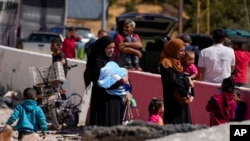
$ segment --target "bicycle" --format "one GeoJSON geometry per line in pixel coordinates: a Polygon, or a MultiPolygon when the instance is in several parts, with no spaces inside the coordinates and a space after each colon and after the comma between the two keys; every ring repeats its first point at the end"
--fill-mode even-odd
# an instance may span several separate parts
{"type": "MultiPolygon", "coordinates": [[[[52,125],[54,129],[59,130],[61,129],[64,123],[68,126],[75,126],[78,124],[79,120],[79,113],[81,112],[78,107],[82,102],[82,97],[81,95],[77,93],[73,93],[69,95],[70,96],[63,100],[62,95],[66,95],[64,90],[62,88],[62,84],[65,80],[64,75],[60,74],[60,71],[63,69],[61,64],[56,62],[57,63],[52,65],[48,67],[38,68],[34,67],[30,67],[31,76],[36,79],[33,79],[37,87],[41,88],[41,92],[42,96],[39,102],[39,104],[47,115],[48,112],[48,114],[51,119],[52,125]],[[75,99],[79,100],[78,103],[72,103],[73,99],[75,99]]],[[[72,65],[68,67],[70,68],[77,67],[77,65],[72,65]]]]}

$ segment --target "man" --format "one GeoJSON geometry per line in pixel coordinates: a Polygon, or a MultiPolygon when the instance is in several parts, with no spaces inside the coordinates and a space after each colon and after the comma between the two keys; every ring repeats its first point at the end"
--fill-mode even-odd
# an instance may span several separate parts
{"type": "Polygon", "coordinates": [[[234,80],[236,84],[236,86],[241,87],[247,87],[248,79],[248,68],[250,64],[250,53],[248,51],[244,51],[242,48],[242,44],[240,43],[233,43],[232,46],[234,50],[236,62],[236,72],[237,72],[234,77],[234,80]]]}
{"type": "Polygon", "coordinates": [[[230,76],[233,71],[235,67],[235,58],[233,49],[225,46],[223,44],[225,40],[226,35],[223,29],[218,28],[213,31],[212,36],[212,37],[214,44],[211,46],[202,50],[201,51],[199,55],[198,68],[198,72],[199,72],[198,76],[198,80],[202,80],[207,82],[216,83],[220,83],[226,78],[230,76]]]}
{"type": "Polygon", "coordinates": [[[128,19],[124,21],[123,32],[121,35],[120,33],[116,35],[115,41],[116,45],[114,55],[114,59],[119,65],[123,67],[127,67],[129,69],[133,69],[141,71],[141,69],[139,65],[139,59],[142,55],[141,51],[139,50],[142,48],[142,44],[140,38],[138,34],[133,33],[135,29],[136,24],[135,23],[133,20],[128,19]]]}
{"type": "Polygon", "coordinates": [[[76,47],[75,42],[76,42],[80,41],[82,37],[76,37],[76,29],[72,27],[68,29],[68,32],[65,39],[64,40],[62,48],[62,52],[66,55],[67,58],[75,58],[76,56],[76,47]]]}
{"type": "Polygon", "coordinates": [[[86,51],[85,51],[88,59],[89,56],[91,51],[91,49],[93,46],[96,40],[100,38],[104,36],[108,36],[108,34],[106,30],[101,29],[101,30],[98,31],[97,35],[97,39],[96,38],[92,38],[86,43],[85,48],[86,51]]]}

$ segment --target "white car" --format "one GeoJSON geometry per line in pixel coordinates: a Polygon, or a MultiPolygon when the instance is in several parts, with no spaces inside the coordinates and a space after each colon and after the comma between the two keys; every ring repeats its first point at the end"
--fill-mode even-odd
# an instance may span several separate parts
{"type": "Polygon", "coordinates": [[[24,50],[27,50],[35,52],[48,54],[52,54],[50,48],[50,46],[51,40],[55,38],[60,40],[62,43],[64,39],[64,37],[60,34],[49,32],[34,32],[32,33],[31,33],[27,40],[23,41],[22,46],[24,50]]]}

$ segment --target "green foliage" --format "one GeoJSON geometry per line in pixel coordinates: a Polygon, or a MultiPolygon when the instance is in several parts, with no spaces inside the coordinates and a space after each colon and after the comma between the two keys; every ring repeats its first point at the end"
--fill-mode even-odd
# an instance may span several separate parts
{"type": "MultiPolygon", "coordinates": [[[[244,0],[210,0],[210,8],[209,6],[210,14],[210,31],[207,31],[207,14],[205,9],[207,8],[207,0],[200,0],[201,2],[201,10],[200,25],[201,25],[200,29],[200,33],[204,33],[204,34],[208,32],[210,33],[212,29],[219,28],[228,28],[237,29],[250,30],[249,24],[247,20],[247,15],[244,3],[244,0]]],[[[197,18],[197,1],[199,0],[189,0],[189,3],[186,3],[186,0],[184,0],[184,10],[190,17],[190,19],[184,21],[184,28],[182,28],[188,32],[196,32],[197,18]]],[[[249,2],[247,3],[248,13],[250,12],[250,4],[249,2]]]]}
{"type": "Polygon", "coordinates": [[[125,6],[125,13],[135,12],[139,12],[138,11],[136,7],[136,1],[135,0],[131,0],[131,2],[127,2],[124,6],[125,6]]]}
{"type": "Polygon", "coordinates": [[[162,4],[166,2],[168,2],[168,0],[141,0],[142,3],[147,3],[158,4],[162,4]]]}
{"type": "Polygon", "coordinates": [[[117,3],[119,1],[117,0],[109,0],[109,5],[111,6],[117,3]]]}

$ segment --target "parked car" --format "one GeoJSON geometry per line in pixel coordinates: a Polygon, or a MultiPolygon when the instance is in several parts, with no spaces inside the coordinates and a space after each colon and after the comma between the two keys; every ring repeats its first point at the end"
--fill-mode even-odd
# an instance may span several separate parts
{"type": "Polygon", "coordinates": [[[26,50],[42,53],[49,54],[51,54],[50,45],[52,39],[59,39],[62,43],[64,39],[65,38],[61,35],[63,34],[59,34],[50,32],[34,32],[29,35],[28,39],[23,41],[22,44],[23,49],[26,50]]]}
{"type": "Polygon", "coordinates": [[[165,42],[170,38],[171,32],[172,30],[175,26],[178,21],[178,19],[173,17],[167,16],[161,14],[141,13],[132,13],[128,14],[123,14],[117,17],[116,18],[117,32],[122,33],[124,22],[126,19],[130,19],[134,21],[135,21],[136,25],[135,30],[134,32],[138,34],[140,36],[143,46],[143,55],[141,59],[140,60],[140,64],[143,71],[154,73],[159,73],[158,67],[160,55],[161,52],[165,42]]]}
{"type": "MultiPolygon", "coordinates": [[[[92,28],[84,27],[74,27],[77,31],[77,35],[80,36],[82,36],[83,37],[82,42],[86,43],[85,44],[92,38],[96,38],[92,30],[90,29],[92,28]]],[[[71,27],[65,26],[67,27],[54,27],[49,29],[50,32],[54,32],[60,34],[62,34],[65,38],[66,36],[66,34],[68,30],[71,27]]]]}

